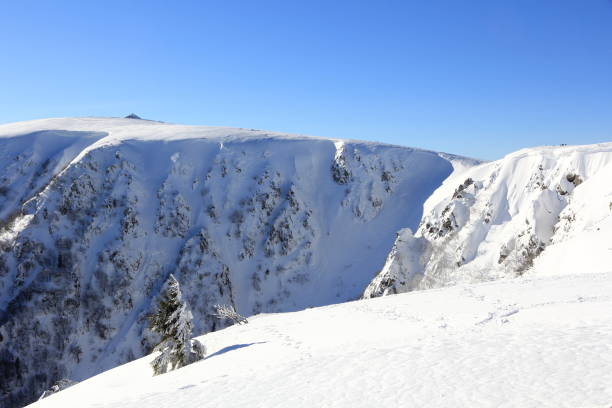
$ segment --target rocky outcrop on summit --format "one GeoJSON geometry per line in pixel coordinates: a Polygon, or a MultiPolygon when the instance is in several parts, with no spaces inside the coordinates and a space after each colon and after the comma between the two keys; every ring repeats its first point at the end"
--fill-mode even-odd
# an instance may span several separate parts
{"type": "Polygon", "coordinates": [[[45,119],[0,126],[0,342],[0,405],[10,407],[32,401],[60,379],[78,381],[149,352],[155,338],[147,329],[146,317],[169,274],[175,275],[194,314],[194,335],[221,328],[222,323],[213,316],[215,303],[231,305],[242,315],[293,310],[356,299],[382,265],[398,228],[417,227],[425,200],[453,171],[453,164],[472,165],[474,161],[425,151],[371,143],[331,140],[240,129],[177,126],[133,119],[45,119]]]}

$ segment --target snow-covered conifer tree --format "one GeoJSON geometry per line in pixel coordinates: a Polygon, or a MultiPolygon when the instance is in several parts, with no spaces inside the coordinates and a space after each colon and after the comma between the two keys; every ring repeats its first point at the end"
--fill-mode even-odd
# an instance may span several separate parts
{"type": "Polygon", "coordinates": [[[164,292],[158,304],[157,311],[149,317],[151,330],[161,335],[160,343],[154,349],[162,352],[151,363],[155,375],[163,373],[192,363],[203,358],[205,354],[205,347],[199,341],[191,339],[192,323],[192,314],[186,302],[183,302],[179,284],[173,275],[170,275],[164,292]]]}

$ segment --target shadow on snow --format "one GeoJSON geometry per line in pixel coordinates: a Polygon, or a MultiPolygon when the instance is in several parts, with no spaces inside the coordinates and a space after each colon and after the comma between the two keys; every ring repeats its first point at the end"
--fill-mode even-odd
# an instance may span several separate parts
{"type": "Polygon", "coordinates": [[[265,342],[253,342],[255,343],[237,344],[226,347],[206,357],[205,359],[208,359],[225,353],[231,351],[242,348],[251,346],[251,345],[267,343],[265,342]]]}

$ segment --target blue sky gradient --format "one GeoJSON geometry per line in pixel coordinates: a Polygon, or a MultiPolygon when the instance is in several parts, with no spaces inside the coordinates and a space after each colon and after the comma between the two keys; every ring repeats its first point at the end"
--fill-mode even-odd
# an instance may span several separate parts
{"type": "Polygon", "coordinates": [[[323,136],[374,140],[492,159],[523,147],[547,144],[585,144],[612,140],[612,0],[584,0],[280,1],[44,1],[21,0],[0,2],[0,123],[57,116],[124,116],[132,111],[146,118],[178,123],[246,127],[323,136]]]}

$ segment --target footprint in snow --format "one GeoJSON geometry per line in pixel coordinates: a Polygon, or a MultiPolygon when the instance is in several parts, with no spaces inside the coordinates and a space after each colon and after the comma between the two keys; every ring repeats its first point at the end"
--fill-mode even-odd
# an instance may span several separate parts
{"type": "Polygon", "coordinates": [[[507,318],[519,312],[519,309],[514,308],[512,309],[508,309],[501,313],[497,313],[489,312],[487,317],[474,324],[481,326],[489,323],[495,319],[495,317],[499,317],[498,322],[501,325],[509,322],[510,320],[507,318]]]}

